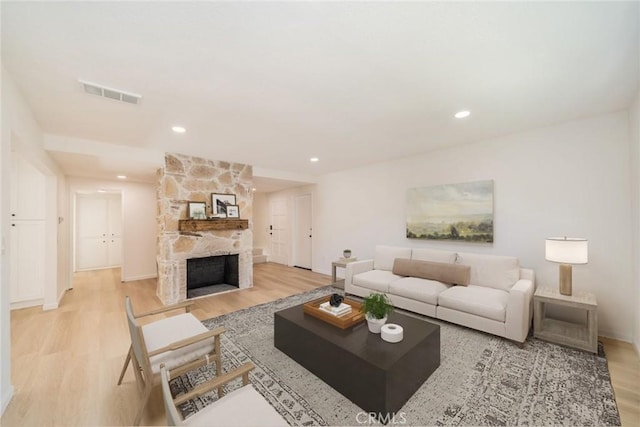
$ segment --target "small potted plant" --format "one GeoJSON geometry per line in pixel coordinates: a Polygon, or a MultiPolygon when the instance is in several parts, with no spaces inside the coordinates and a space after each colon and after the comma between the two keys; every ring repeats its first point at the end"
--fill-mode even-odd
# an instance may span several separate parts
{"type": "Polygon", "coordinates": [[[389,299],[385,294],[375,292],[364,298],[361,308],[361,311],[365,314],[370,332],[375,333],[380,333],[382,326],[386,323],[388,315],[393,312],[394,308],[389,299]]]}
{"type": "Polygon", "coordinates": [[[343,252],[344,259],[345,258],[350,258],[352,253],[353,252],[349,249],[345,249],[343,252]]]}

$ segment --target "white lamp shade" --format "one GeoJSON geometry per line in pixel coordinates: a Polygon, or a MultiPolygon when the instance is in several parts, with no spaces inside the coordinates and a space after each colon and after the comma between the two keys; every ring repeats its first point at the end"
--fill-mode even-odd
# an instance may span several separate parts
{"type": "Polygon", "coordinates": [[[568,264],[584,264],[588,263],[588,240],[581,238],[552,237],[545,240],[545,256],[546,260],[559,263],[568,264]]]}

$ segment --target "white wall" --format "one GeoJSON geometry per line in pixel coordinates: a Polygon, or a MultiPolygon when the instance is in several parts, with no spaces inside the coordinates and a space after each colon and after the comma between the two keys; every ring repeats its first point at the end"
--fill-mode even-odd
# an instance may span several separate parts
{"type": "MultiPolygon", "coordinates": [[[[13,394],[13,388],[11,382],[11,376],[10,307],[9,264],[9,257],[7,252],[9,247],[9,231],[8,227],[10,215],[9,211],[10,193],[10,182],[11,132],[9,110],[4,100],[7,96],[4,84],[0,85],[2,101],[2,118],[0,156],[0,230],[1,242],[0,265],[0,415],[3,413],[13,394]]],[[[5,72],[2,68],[2,81],[5,81],[5,72]]]]}
{"type": "MultiPolygon", "coordinates": [[[[310,194],[312,199],[312,215],[315,217],[312,219],[313,229],[313,238],[315,241],[316,235],[315,218],[316,214],[315,205],[315,184],[311,185],[306,185],[266,194],[266,207],[258,214],[264,216],[260,221],[266,221],[266,244],[267,252],[270,252],[268,230],[270,222],[269,203],[275,199],[287,199],[289,225],[288,234],[289,239],[287,247],[287,265],[292,266],[293,264],[294,210],[294,198],[299,195],[310,194]]],[[[256,211],[254,206],[254,221],[256,221],[256,211]]],[[[314,251],[316,246],[312,242],[312,251],[314,251]]],[[[314,263],[311,270],[316,270],[314,263]]]]}
{"type": "Polygon", "coordinates": [[[65,178],[57,165],[43,149],[43,135],[30,109],[19,90],[4,68],[1,71],[2,127],[1,137],[2,147],[0,176],[1,184],[1,198],[0,217],[2,244],[2,258],[0,276],[0,352],[1,356],[0,367],[0,409],[4,410],[9,401],[13,391],[10,380],[10,352],[9,281],[9,237],[8,226],[11,177],[9,163],[12,149],[18,151],[45,175],[50,196],[42,203],[45,214],[45,243],[46,247],[45,274],[48,279],[44,285],[44,308],[55,308],[63,288],[57,279],[67,273],[59,270],[59,261],[68,255],[67,248],[57,246],[59,236],[64,233],[64,227],[58,226],[56,217],[66,215],[66,206],[57,206],[57,189],[64,186],[65,178]]]}
{"type": "Polygon", "coordinates": [[[563,235],[589,238],[589,264],[573,267],[574,289],[592,291],[597,295],[599,307],[599,333],[631,342],[636,305],[632,298],[636,291],[633,280],[631,228],[628,114],[624,111],[453,148],[431,152],[405,159],[382,163],[321,177],[317,185],[314,207],[315,215],[314,238],[314,270],[329,274],[331,262],[348,246],[359,259],[372,258],[375,244],[384,244],[451,249],[462,251],[518,256],[523,266],[534,268],[538,285],[557,286],[558,266],[544,260],[544,238],[551,236],[563,235]],[[494,244],[451,243],[405,239],[405,201],[407,188],[494,179],[494,244]]]}
{"type": "Polygon", "coordinates": [[[73,203],[73,195],[79,192],[94,192],[100,189],[106,189],[112,191],[120,191],[122,196],[122,208],[123,212],[122,233],[123,259],[121,275],[121,281],[131,281],[157,277],[156,258],[156,217],[157,211],[156,186],[152,184],[121,181],[99,180],[75,177],[69,177],[69,194],[72,195],[70,203],[73,203]]]}
{"type": "Polygon", "coordinates": [[[640,354],[640,90],[639,90],[631,107],[629,113],[630,122],[631,166],[632,215],[633,233],[633,264],[635,269],[634,273],[636,287],[633,301],[635,301],[635,316],[633,340],[637,352],[640,354]]]}
{"type": "Polygon", "coordinates": [[[253,205],[252,203],[253,211],[252,219],[253,225],[253,248],[262,248],[265,254],[269,254],[269,210],[268,197],[266,193],[254,192],[253,195],[253,205]]]}

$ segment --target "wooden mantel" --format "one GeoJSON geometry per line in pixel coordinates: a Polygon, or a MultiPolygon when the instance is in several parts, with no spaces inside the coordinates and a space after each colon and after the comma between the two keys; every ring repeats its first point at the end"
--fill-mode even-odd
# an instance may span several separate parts
{"type": "Polygon", "coordinates": [[[244,219],[222,219],[200,220],[191,219],[187,220],[179,220],[179,231],[183,232],[192,232],[218,230],[231,230],[248,229],[248,220],[244,219]]]}

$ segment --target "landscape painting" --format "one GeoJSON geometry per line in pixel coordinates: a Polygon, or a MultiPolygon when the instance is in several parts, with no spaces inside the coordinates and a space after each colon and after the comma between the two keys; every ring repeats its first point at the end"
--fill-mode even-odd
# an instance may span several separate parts
{"type": "Polygon", "coordinates": [[[441,185],[409,189],[407,193],[407,223],[406,234],[407,238],[488,243],[493,243],[493,180],[441,185]]]}

